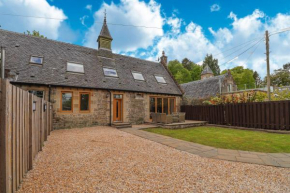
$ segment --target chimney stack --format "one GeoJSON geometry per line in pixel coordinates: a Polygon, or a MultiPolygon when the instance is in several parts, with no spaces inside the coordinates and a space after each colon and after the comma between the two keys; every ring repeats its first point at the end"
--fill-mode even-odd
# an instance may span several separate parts
{"type": "Polygon", "coordinates": [[[1,78],[4,79],[5,77],[5,47],[1,47],[1,78]]]}
{"type": "Polygon", "coordinates": [[[166,68],[167,66],[167,56],[166,56],[164,51],[162,51],[161,61],[161,65],[162,63],[166,68]]]}

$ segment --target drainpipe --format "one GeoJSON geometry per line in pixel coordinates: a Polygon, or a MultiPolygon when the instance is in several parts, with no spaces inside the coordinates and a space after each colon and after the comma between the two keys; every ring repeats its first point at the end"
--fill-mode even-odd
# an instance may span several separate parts
{"type": "Polygon", "coordinates": [[[110,121],[109,125],[112,126],[112,94],[110,90],[107,91],[110,93],[110,121]]]}
{"type": "Polygon", "coordinates": [[[1,47],[1,78],[4,79],[5,77],[5,47],[1,47]]]}
{"type": "Polygon", "coordinates": [[[48,85],[49,89],[49,95],[48,98],[49,96],[48,101],[51,102],[51,85],[48,85]]]}

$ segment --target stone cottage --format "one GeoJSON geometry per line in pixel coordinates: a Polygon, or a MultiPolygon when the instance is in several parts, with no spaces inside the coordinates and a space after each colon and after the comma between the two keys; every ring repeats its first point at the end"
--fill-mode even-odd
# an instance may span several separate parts
{"type": "Polygon", "coordinates": [[[229,93],[235,91],[237,91],[237,85],[236,85],[232,76],[229,70],[226,74],[221,75],[217,76],[214,76],[214,74],[208,65],[206,65],[203,70],[201,74],[201,80],[189,82],[184,84],[179,85],[183,88],[184,93],[184,97],[191,101],[192,100],[197,100],[208,99],[215,96],[220,95],[224,93],[229,93]]]}
{"type": "Polygon", "coordinates": [[[110,125],[113,123],[141,123],[150,121],[150,112],[161,112],[169,114],[173,112],[179,111],[182,94],[182,90],[167,69],[167,58],[163,52],[160,63],[140,59],[112,53],[112,43],[113,39],[110,34],[105,18],[100,34],[97,40],[98,45],[98,49],[94,49],[22,34],[3,30],[0,30],[0,46],[5,48],[6,53],[5,58],[5,68],[6,78],[10,79],[11,83],[31,92],[40,97],[53,103],[54,125],[55,129],[96,125],[110,125]]]}

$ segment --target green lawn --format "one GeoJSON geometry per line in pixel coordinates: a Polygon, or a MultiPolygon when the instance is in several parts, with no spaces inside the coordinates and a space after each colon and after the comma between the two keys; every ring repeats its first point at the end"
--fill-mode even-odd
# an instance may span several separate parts
{"type": "Polygon", "coordinates": [[[164,135],[183,140],[201,144],[214,147],[226,149],[230,149],[259,152],[278,153],[284,152],[285,153],[290,153],[290,134],[278,134],[243,130],[233,129],[214,127],[196,127],[194,128],[172,130],[168,129],[158,128],[144,129],[147,131],[159,134],[164,135]]]}

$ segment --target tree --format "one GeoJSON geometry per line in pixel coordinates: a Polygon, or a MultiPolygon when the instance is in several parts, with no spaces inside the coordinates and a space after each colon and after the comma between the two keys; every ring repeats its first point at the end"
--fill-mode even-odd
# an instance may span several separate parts
{"type": "Polygon", "coordinates": [[[257,71],[254,71],[253,78],[255,79],[255,83],[256,87],[260,87],[262,83],[261,77],[260,76],[257,71]]]}
{"type": "Polygon", "coordinates": [[[203,62],[203,69],[207,64],[210,67],[213,72],[215,76],[220,75],[220,69],[218,64],[218,60],[213,58],[213,57],[214,56],[210,55],[207,54],[203,62]]]}
{"type": "Polygon", "coordinates": [[[172,60],[174,61],[169,61],[168,66],[169,71],[171,72],[174,77],[178,72],[179,71],[183,69],[184,68],[182,64],[177,60],[172,60]]]}
{"type": "Polygon", "coordinates": [[[189,72],[191,73],[191,77],[193,81],[200,80],[201,78],[202,67],[200,65],[196,64],[192,67],[194,68],[189,72]]]}
{"type": "Polygon", "coordinates": [[[41,35],[40,35],[39,31],[33,30],[31,34],[31,32],[27,30],[27,34],[24,32],[24,34],[32,36],[36,37],[47,38],[45,36],[41,35]]]}
{"type": "MultiPolygon", "coordinates": [[[[253,70],[249,69],[244,69],[244,67],[242,66],[238,66],[231,69],[230,70],[234,80],[239,90],[244,90],[245,88],[248,89],[255,88],[255,84],[256,82],[254,78],[254,74],[253,70]]],[[[227,73],[227,70],[222,71],[222,75],[223,74],[227,73]]]]}
{"type": "MultiPolygon", "coordinates": [[[[273,85],[280,86],[289,86],[290,84],[290,63],[288,63],[283,65],[283,68],[276,70],[270,75],[271,84],[273,85]]],[[[266,78],[268,77],[265,77],[265,82],[267,81],[266,78]]]]}
{"type": "Polygon", "coordinates": [[[182,70],[178,71],[176,75],[175,74],[175,78],[179,84],[187,83],[188,82],[192,81],[191,75],[189,71],[187,69],[183,68],[182,70]]]}
{"type": "Polygon", "coordinates": [[[193,70],[194,64],[193,62],[186,58],[185,57],[182,61],[182,63],[183,67],[190,71],[193,70]]]}

